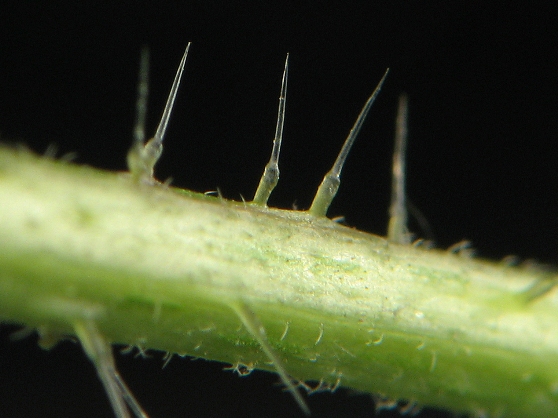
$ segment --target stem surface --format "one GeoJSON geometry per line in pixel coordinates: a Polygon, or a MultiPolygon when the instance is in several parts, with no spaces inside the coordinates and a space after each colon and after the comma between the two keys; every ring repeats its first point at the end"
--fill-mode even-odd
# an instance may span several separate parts
{"type": "Polygon", "coordinates": [[[304,381],[323,381],[333,387],[340,385],[363,391],[476,414],[543,417],[558,416],[558,297],[555,287],[556,274],[463,257],[447,252],[389,243],[384,238],[347,228],[328,219],[303,212],[273,209],[247,203],[233,202],[184,190],[139,184],[123,173],[112,173],[38,157],[28,152],[0,147],[0,319],[38,328],[44,343],[72,334],[76,323],[93,320],[105,340],[270,370],[274,370],[264,352],[234,312],[239,302],[247,305],[264,326],[268,340],[291,376],[304,381]]]}

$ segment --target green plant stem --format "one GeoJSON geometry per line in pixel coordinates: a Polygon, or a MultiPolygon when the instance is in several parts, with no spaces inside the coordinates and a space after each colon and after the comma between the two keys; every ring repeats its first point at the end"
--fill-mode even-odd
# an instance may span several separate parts
{"type": "Polygon", "coordinates": [[[266,329],[267,339],[293,377],[306,381],[323,381],[333,387],[338,385],[458,411],[510,416],[558,416],[558,294],[553,286],[557,275],[464,257],[447,252],[389,243],[383,238],[351,229],[304,212],[277,210],[166,187],[136,184],[126,173],[112,173],[52,160],[2,147],[0,151],[0,319],[38,328],[45,344],[72,333],[77,322],[93,321],[106,340],[274,371],[266,356],[234,312],[239,302],[249,307],[266,329]]]}

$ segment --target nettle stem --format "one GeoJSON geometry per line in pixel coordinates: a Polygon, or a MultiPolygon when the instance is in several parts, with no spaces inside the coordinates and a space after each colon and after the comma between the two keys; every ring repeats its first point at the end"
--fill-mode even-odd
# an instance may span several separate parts
{"type": "Polygon", "coordinates": [[[0,318],[37,328],[44,340],[55,340],[94,323],[97,331],[110,343],[123,343],[275,371],[259,344],[234,313],[240,302],[250,309],[266,331],[267,340],[292,376],[303,381],[316,381],[455,410],[510,416],[556,416],[558,409],[558,296],[552,285],[555,275],[467,258],[452,253],[392,243],[383,238],[344,227],[328,219],[301,212],[270,209],[259,205],[233,202],[186,191],[139,183],[125,173],[111,173],[39,157],[25,151],[1,148],[0,159],[0,318]]]}
{"type": "Polygon", "coordinates": [[[118,343],[230,363],[236,368],[275,370],[304,413],[311,414],[299,387],[311,392],[343,386],[375,394],[381,405],[406,400],[401,412],[414,412],[415,402],[483,416],[558,416],[558,299],[556,274],[467,258],[465,251],[428,250],[408,244],[404,185],[406,98],[400,100],[393,171],[393,190],[388,239],[347,228],[325,217],[340,184],[340,174],[349,151],[387,75],[387,70],[355,122],[331,170],[327,173],[308,212],[271,209],[265,204],[279,177],[278,161],[285,115],[288,55],[283,73],[274,146],[253,202],[235,202],[162,185],[154,177],[154,167],[161,154],[164,136],[186,62],[189,44],[183,54],[155,137],[145,142],[144,128],[148,85],[148,54],[142,52],[134,142],[128,154],[129,173],[112,173],[32,155],[29,151],[0,147],[0,320],[19,323],[38,330],[44,347],[68,336],[76,336],[95,367],[117,418],[148,417],[116,370],[110,344],[118,343]]]}

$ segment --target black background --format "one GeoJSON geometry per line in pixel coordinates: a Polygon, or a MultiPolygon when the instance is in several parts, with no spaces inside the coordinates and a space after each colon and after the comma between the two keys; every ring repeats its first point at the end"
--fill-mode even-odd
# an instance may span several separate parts
{"type": "MultiPolygon", "coordinates": [[[[175,186],[201,191],[220,189],[226,198],[252,197],[269,154],[274,133],[281,74],[286,53],[290,52],[289,85],[280,182],[269,203],[273,206],[307,208],[324,173],[328,170],[361,107],[388,66],[392,71],[362,130],[343,173],[341,189],[328,215],[344,215],[351,226],[385,235],[389,197],[393,128],[398,95],[405,90],[410,98],[408,165],[408,194],[430,223],[436,243],[443,248],[463,239],[470,239],[480,256],[497,259],[509,254],[557,265],[558,261],[557,137],[556,26],[550,1],[546,6],[525,1],[479,2],[415,1],[319,2],[294,0],[286,2],[236,2],[212,1],[103,3],[99,2],[3,2],[0,10],[0,132],[4,142],[23,142],[41,154],[52,143],[63,153],[77,151],[77,162],[113,170],[124,170],[126,150],[131,144],[140,46],[147,44],[152,51],[148,132],[154,131],[185,44],[192,41],[184,78],[165,142],[165,152],[156,170],[158,179],[172,178],[175,186]]],[[[152,417],[207,416],[296,416],[300,414],[291,398],[274,385],[277,377],[259,372],[243,379],[221,370],[222,366],[203,361],[173,360],[164,371],[157,356],[151,361],[118,356],[119,367],[152,417]]],[[[40,350],[32,339],[9,344],[3,327],[0,342],[0,417],[60,416],[111,417],[109,405],[91,367],[76,345],[68,343],[47,353],[40,350]]],[[[341,391],[333,395],[317,395],[309,399],[315,416],[373,416],[371,399],[341,391]]],[[[429,410],[420,416],[443,416],[441,412],[429,410]]]]}

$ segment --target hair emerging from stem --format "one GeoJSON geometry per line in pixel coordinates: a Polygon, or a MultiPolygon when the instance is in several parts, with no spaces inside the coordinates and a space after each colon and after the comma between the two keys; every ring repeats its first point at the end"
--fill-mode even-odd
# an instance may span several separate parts
{"type": "Polygon", "coordinates": [[[148,89],[149,81],[149,51],[145,46],[141,53],[139,77],[138,84],[138,97],[136,105],[137,113],[134,131],[134,141],[128,153],[127,158],[128,169],[135,180],[146,183],[155,183],[154,174],[154,167],[161,156],[163,148],[162,144],[164,139],[177,95],[191,43],[188,43],[186,47],[179,65],[164,109],[157,129],[153,138],[144,143],[145,139],[145,125],[147,110],[148,89]]]}
{"type": "Polygon", "coordinates": [[[332,167],[325,175],[315,195],[311,206],[307,211],[313,215],[320,217],[325,217],[328,209],[337,193],[340,185],[340,175],[345,162],[357,136],[374,102],[382,87],[389,72],[388,68],[373,92],[366,102],[342,147],[332,167]]]}

